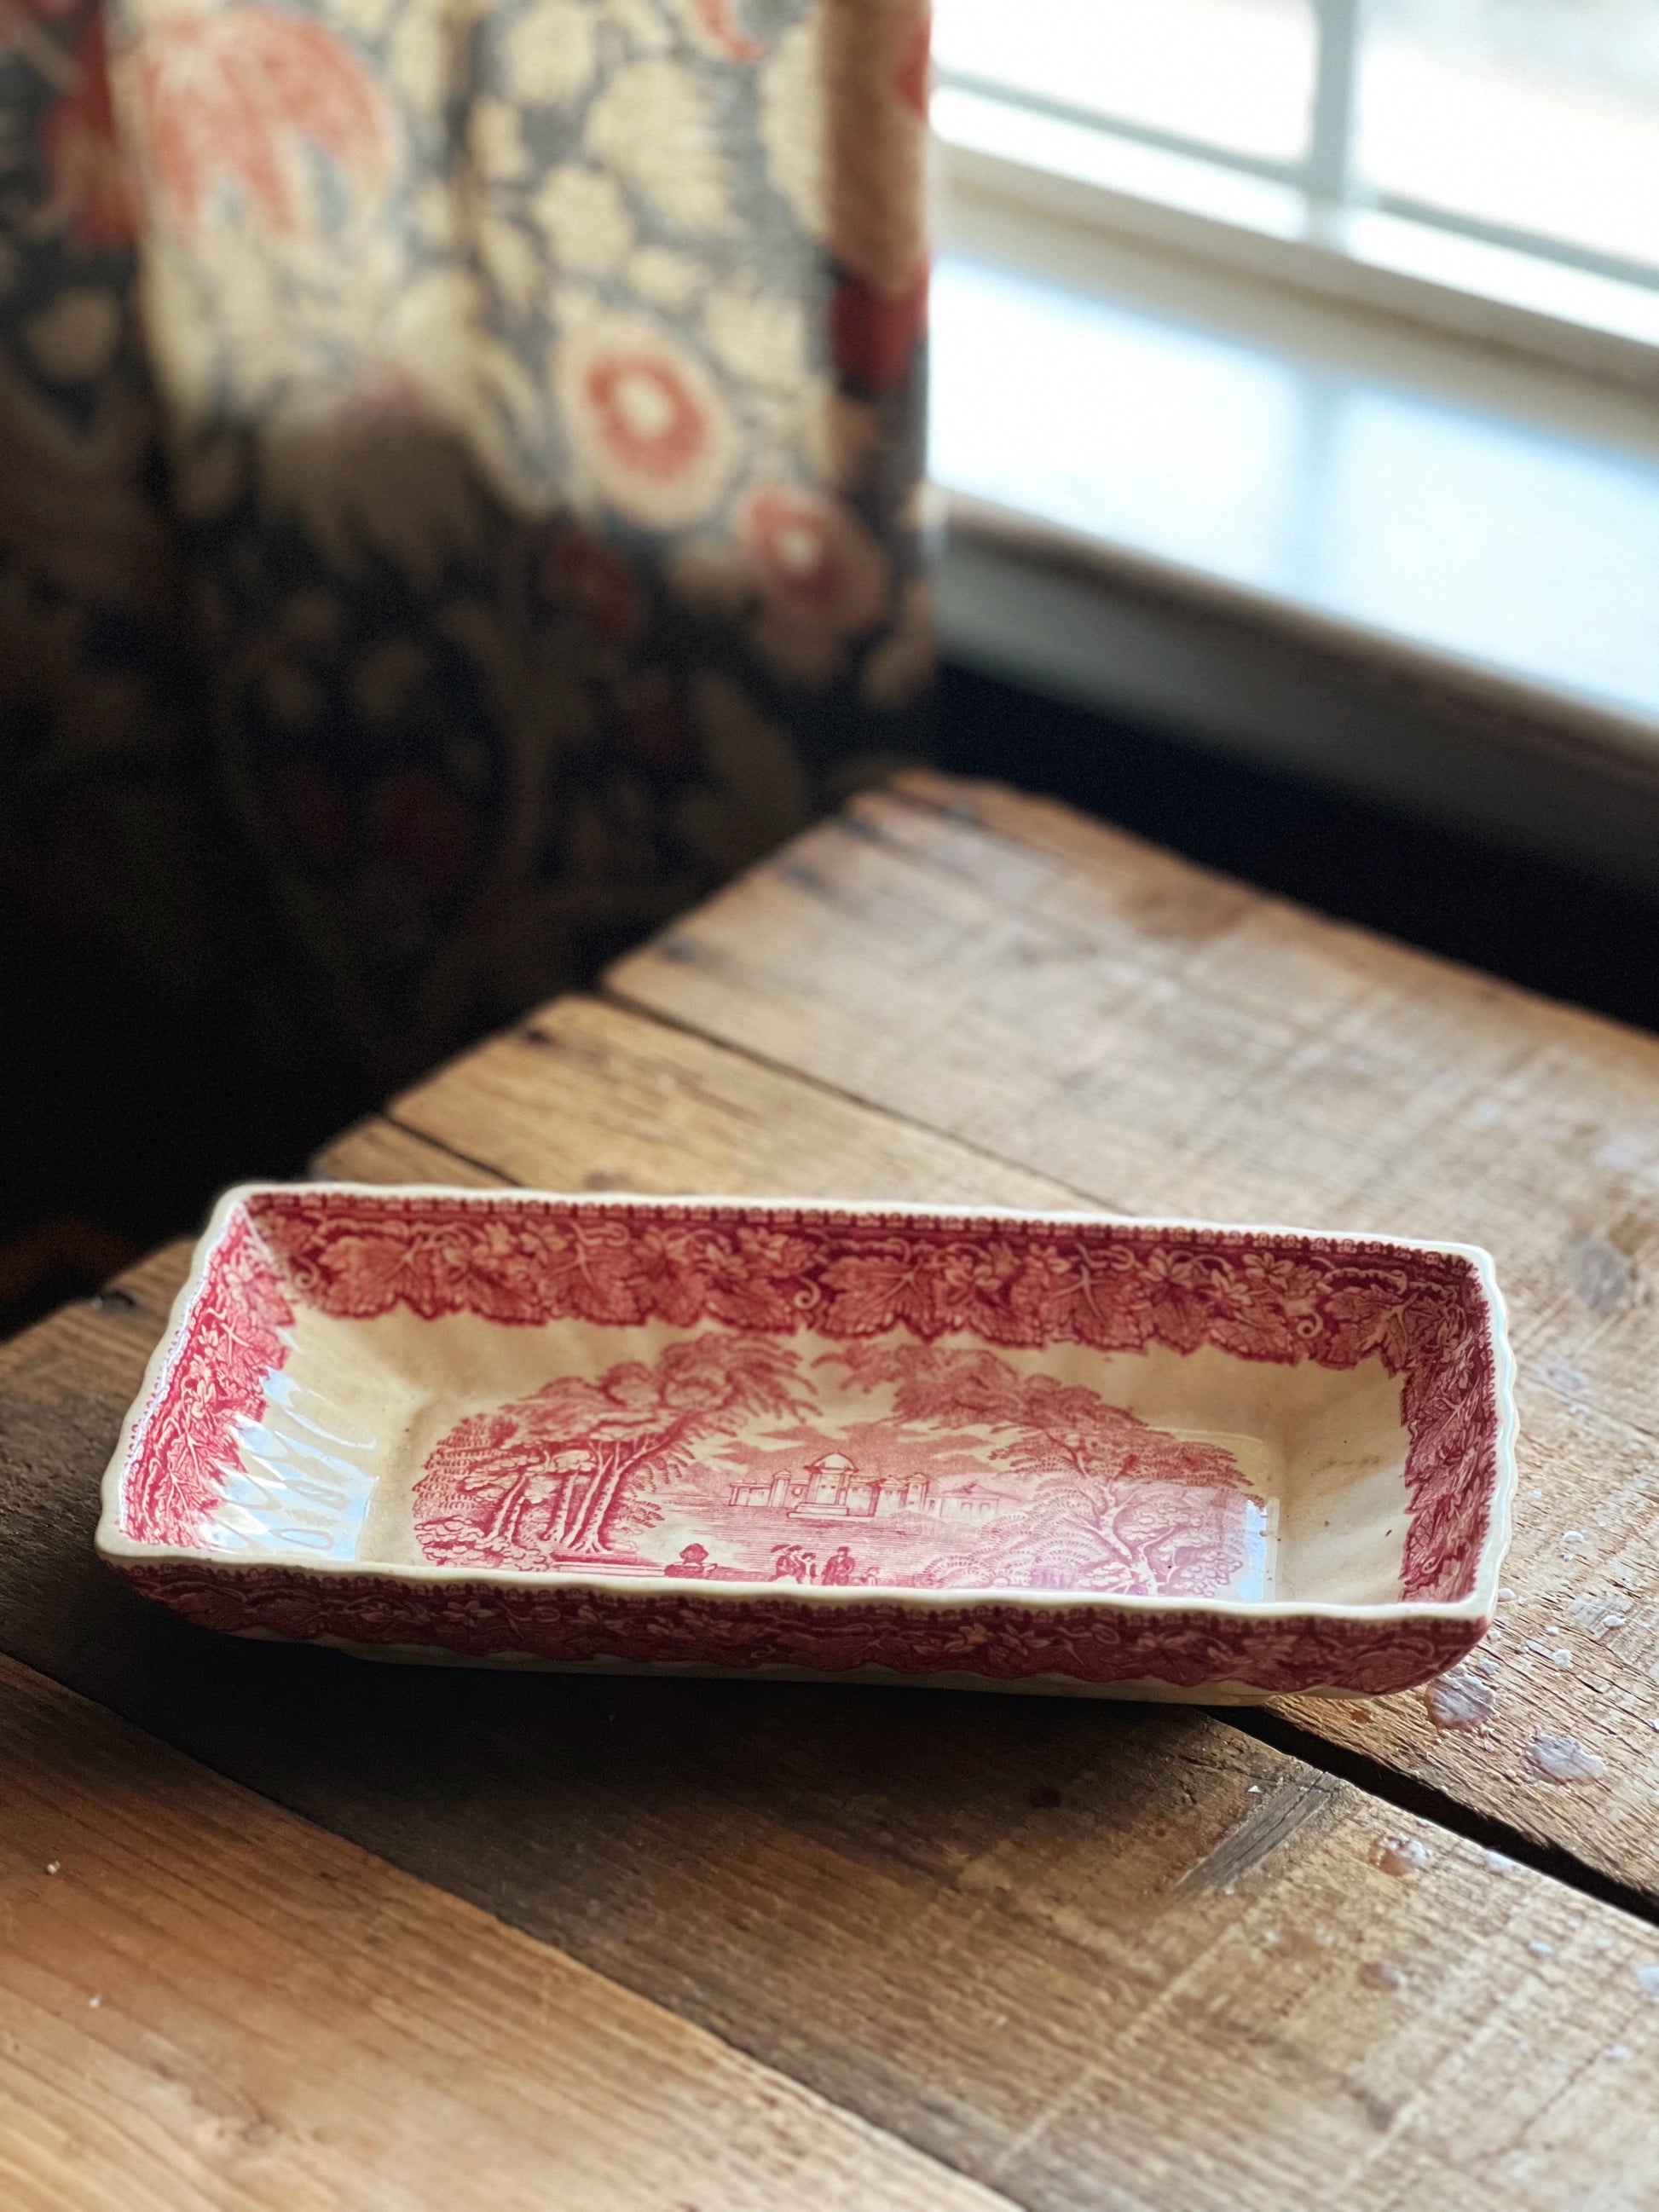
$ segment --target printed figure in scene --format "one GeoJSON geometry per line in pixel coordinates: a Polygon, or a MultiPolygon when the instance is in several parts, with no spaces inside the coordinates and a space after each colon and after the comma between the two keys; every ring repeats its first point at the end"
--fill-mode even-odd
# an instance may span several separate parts
{"type": "Polygon", "coordinates": [[[788,1341],[709,1331],[666,1346],[653,1361],[622,1361],[593,1378],[562,1376],[520,1401],[463,1420],[430,1454],[414,1494],[416,1533],[425,1557],[442,1564],[659,1572],[675,1579],[992,1589],[1057,1589],[1206,1597],[1228,1591],[1265,1552],[1263,1506],[1223,1445],[1168,1434],[1085,1386],[1027,1371],[995,1353],[884,1339],[811,1353],[788,1341]]]}
{"type": "Polygon", "coordinates": [[[678,1559],[668,1564],[663,1569],[664,1575],[670,1577],[701,1578],[707,1573],[709,1564],[709,1556],[706,1547],[700,1544],[694,1543],[683,1547],[678,1559]]]}

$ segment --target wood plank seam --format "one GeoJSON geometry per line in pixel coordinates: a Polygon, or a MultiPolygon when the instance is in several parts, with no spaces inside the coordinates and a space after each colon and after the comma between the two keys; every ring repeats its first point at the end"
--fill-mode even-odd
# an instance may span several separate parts
{"type": "Polygon", "coordinates": [[[1659,1928],[1659,1902],[1638,1887],[1623,1883],[1560,1847],[1541,1844],[1495,1815],[1485,1814],[1431,1782],[1404,1773],[1381,1759],[1305,1729],[1282,1711],[1264,1708],[1213,1708],[1213,1717],[1264,1743],[1352,1785],[1414,1817],[1428,1820],[1588,1897],[1659,1928]]]}
{"type": "MultiPolygon", "coordinates": [[[[470,1154],[449,1143],[445,1143],[439,1148],[456,1161],[458,1165],[491,1177],[505,1185],[511,1183],[512,1179],[501,1175],[485,1160],[470,1154]]],[[[388,1111],[375,1118],[381,1120],[406,1134],[429,1143],[434,1140],[423,1138],[423,1133],[411,1125],[398,1119],[395,1114],[388,1111]]]]}
{"type": "MultiPolygon", "coordinates": [[[[601,1001],[636,1018],[702,1043],[714,1042],[754,1066],[809,1087],[828,1098],[868,1110],[869,1103],[855,1091],[831,1083],[749,1046],[709,1036],[709,1032],[662,1009],[631,999],[626,993],[613,989],[607,976],[596,994],[601,1001]]],[[[1118,1218],[1133,1218],[1132,1207],[1085,1194],[1045,1170],[1045,1176],[1077,1210],[1118,1218]]],[[[1003,1170],[1022,1164],[987,1146],[952,1134],[953,1147],[1003,1170]]],[[[882,1108],[884,1116],[915,1133],[935,1135],[928,1125],[896,1109],[882,1108]]],[[[537,1017],[533,1014],[511,1033],[536,1046],[545,1045],[547,1039],[535,1026],[537,1017]]],[[[654,949],[671,957],[666,942],[654,949]]],[[[404,1123],[398,1122],[414,1134],[424,1134],[404,1123]]],[[[396,1120],[389,1112],[381,1118],[396,1120]]]]}

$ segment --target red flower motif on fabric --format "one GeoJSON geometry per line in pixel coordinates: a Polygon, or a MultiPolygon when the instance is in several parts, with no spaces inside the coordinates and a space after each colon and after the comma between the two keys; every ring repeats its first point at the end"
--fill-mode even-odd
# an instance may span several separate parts
{"type": "Polygon", "coordinates": [[[649,529],[679,529],[706,516],[729,477],[737,454],[736,435],[720,392],[695,353],[666,329],[642,316],[605,313],[583,323],[562,341],[556,356],[555,376],[562,411],[575,453],[602,497],[622,515],[649,529]]]}
{"type": "Polygon", "coordinates": [[[878,394],[900,390],[910,376],[917,347],[927,328],[930,268],[925,261],[911,285],[899,295],[888,295],[854,277],[843,277],[832,297],[829,317],[832,355],[839,373],[853,385],[878,394]]]}
{"type": "Polygon", "coordinates": [[[686,0],[693,24],[710,46],[724,58],[738,63],[750,63],[762,58],[768,50],[765,45],[742,32],[737,22],[737,0],[686,0]]]}
{"type": "Polygon", "coordinates": [[[234,181],[274,233],[290,234],[302,219],[304,203],[294,151],[326,155],[339,173],[369,195],[384,189],[392,171],[392,131],[386,98],[370,70],[336,33],[307,17],[247,0],[206,15],[170,16],[148,33],[138,51],[137,79],[143,133],[156,183],[177,218],[188,228],[198,222],[216,184],[234,181]]]}
{"type": "Polygon", "coordinates": [[[885,602],[888,571],[881,550],[848,508],[817,493],[787,486],[772,486],[757,492],[745,503],[739,520],[744,539],[754,561],[763,596],[786,622],[852,635],[878,621],[885,602]]]}
{"type": "Polygon", "coordinates": [[[629,470],[648,477],[666,481],[680,475],[696,461],[706,445],[708,429],[702,413],[687,386],[662,360],[623,355],[601,359],[588,368],[585,389],[601,435],[616,459],[629,470]]]}
{"type": "Polygon", "coordinates": [[[95,15],[80,35],[73,56],[74,82],[47,110],[41,125],[41,158],[50,185],[49,216],[66,222],[72,241],[90,252],[130,246],[137,234],[135,193],[125,151],[118,136],[110,88],[105,29],[101,15],[95,15]]]}

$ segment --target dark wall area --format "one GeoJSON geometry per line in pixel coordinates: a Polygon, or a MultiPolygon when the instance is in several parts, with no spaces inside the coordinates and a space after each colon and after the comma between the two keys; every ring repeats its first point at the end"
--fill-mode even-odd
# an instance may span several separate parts
{"type": "MultiPolygon", "coordinates": [[[[156,1240],[194,1229],[215,1189],[240,1176],[296,1173],[312,1146],[377,1099],[362,1074],[320,1056],[302,1088],[266,1081],[246,1026],[258,1008],[162,1006],[95,955],[47,938],[26,914],[0,910],[0,1026],[12,1079],[0,1089],[0,1334],[95,1282],[156,1240]]],[[[941,757],[946,768],[1053,793],[1212,866],[1324,910],[1630,1021],[1659,1029],[1659,910],[1594,882],[1046,700],[959,669],[949,669],[942,693],[941,757]]]]}

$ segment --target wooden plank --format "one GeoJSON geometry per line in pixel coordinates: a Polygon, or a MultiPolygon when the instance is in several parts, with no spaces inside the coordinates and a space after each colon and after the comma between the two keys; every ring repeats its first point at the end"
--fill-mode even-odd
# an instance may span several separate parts
{"type": "MultiPolygon", "coordinates": [[[[387,1109],[391,1124],[436,1143],[483,1171],[533,1188],[764,1194],[800,1190],[807,1166],[818,1194],[879,1199],[922,1195],[944,1200],[1047,1206],[1075,1203],[1061,1187],[1036,1174],[972,1156],[963,1147],[673,1030],[594,1001],[569,997],[542,1010],[520,1030],[501,1034],[416,1085],[387,1109]]],[[[377,1133],[362,1146],[350,1133],[319,1156],[321,1167],[374,1180],[395,1180],[398,1170],[370,1173],[365,1162],[391,1161],[386,1136],[377,1133]]]]}
{"type": "Polygon", "coordinates": [[[692,2203],[773,2212],[779,2207],[990,2212],[1006,2201],[918,2155],[643,1998],[206,1770],[12,1662],[0,1661],[0,1882],[7,1937],[0,1950],[0,2195],[10,2212],[181,2212],[230,2206],[299,2212],[441,2206],[613,2212],[692,2203]]]}
{"type": "Polygon", "coordinates": [[[1490,1724],[1473,1731],[1436,1729],[1421,1698],[1291,1707],[1295,1719],[1659,1898],[1659,1571],[1654,1515],[1659,1434],[1650,1282],[1659,1272],[1659,1042],[1248,891],[1059,807],[995,788],[915,776],[815,830],[611,972],[611,988],[628,1000],[1024,1168],[1118,1210],[1465,1237],[1492,1249],[1510,1307],[1522,1376],[1523,1479],[1490,1724]],[[1565,1789],[1541,1778],[1530,1751],[1540,1735],[1576,1737],[1605,1767],[1591,1782],[1565,1789]]]}
{"type": "Polygon", "coordinates": [[[391,1184],[410,1182],[477,1188],[498,1186],[513,1179],[458,1155],[405,1127],[379,1115],[369,1115],[319,1148],[309,1164],[308,1173],[321,1178],[391,1184]]]}
{"type": "Polygon", "coordinates": [[[1659,1930],[1379,1802],[1199,1712],[772,1685],[503,1674],[362,1664],[336,1654],[210,1638],[132,1597],[89,1556],[97,1473],[184,1261],[174,1250],[123,1279],[121,1297],[67,1310],[0,1352],[0,1633],[15,1650],[252,1787],[575,1957],[1034,2212],[1389,2212],[1449,2203],[1479,2212],[1635,2212],[1659,2185],[1659,1930]]]}

